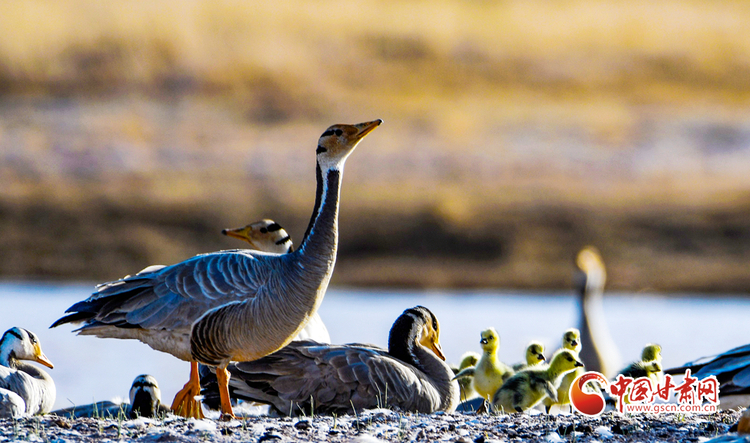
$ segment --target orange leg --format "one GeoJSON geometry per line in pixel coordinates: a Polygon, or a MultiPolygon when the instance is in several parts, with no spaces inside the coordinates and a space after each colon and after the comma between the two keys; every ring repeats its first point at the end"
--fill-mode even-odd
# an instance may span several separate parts
{"type": "Polygon", "coordinates": [[[191,362],[190,380],[184,386],[176,395],[171,407],[175,414],[188,418],[192,417],[199,419],[204,418],[200,401],[194,398],[200,394],[200,380],[197,362],[191,362]]]}
{"type": "Polygon", "coordinates": [[[221,406],[222,418],[235,418],[232,407],[228,387],[230,375],[226,368],[217,367],[216,371],[217,381],[218,379],[221,406]]]}

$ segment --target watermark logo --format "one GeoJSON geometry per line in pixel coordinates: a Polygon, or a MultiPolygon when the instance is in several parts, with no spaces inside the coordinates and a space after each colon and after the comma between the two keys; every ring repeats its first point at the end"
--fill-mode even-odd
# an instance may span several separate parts
{"type": "Polygon", "coordinates": [[[719,399],[719,383],[714,375],[701,379],[691,376],[691,372],[688,368],[680,384],[675,384],[671,375],[664,375],[662,379],[645,377],[635,378],[619,375],[611,384],[600,372],[587,372],[578,377],[571,385],[569,393],[571,404],[575,410],[584,415],[593,416],[601,414],[607,405],[602,392],[606,392],[617,400],[617,410],[622,413],[661,413],[665,412],[684,413],[712,413],[718,411],[719,399]]]}
{"type": "Polygon", "coordinates": [[[576,379],[571,385],[569,392],[569,397],[574,408],[580,413],[589,416],[596,416],[602,413],[606,406],[605,399],[601,393],[601,389],[607,389],[609,384],[605,376],[598,372],[591,371],[583,374],[576,379]]]}

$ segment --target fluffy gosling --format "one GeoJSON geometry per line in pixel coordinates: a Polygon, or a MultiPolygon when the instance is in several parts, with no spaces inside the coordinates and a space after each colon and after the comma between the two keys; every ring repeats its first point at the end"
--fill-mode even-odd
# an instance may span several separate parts
{"type": "Polygon", "coordinates": [[[468,376],[472,377],[472,387],[481,398],[488,399],[492,398],[492,396],[514,372],[512,368],[497,359],[497,353],[500,339],[497,332],[493,327],[481,332],[480,346],[481,345],[483,352],[476,366],[463,369],[453,378],[456,379],[468,376]]]}
{"type": "Polygon", "coordinates": [[[495,394],[493,398],[493,406],[498,410],[505,412],[522,412],[537,405],[547,396],[558,402],[558,389],[564,375],[583,365],[573,351],[565,349],[555,354],[550,364],[523,370],[509,378],[495,394]]]}
{"type": "MultiPolygon", "coordinates": [[[[559,405],[561,409],[563,406],[568,405],[572,413],[572,407],[570,407],[569,389],[574,380],[585,372],[585,367],[579,367],[564,376],[557,390],[557,401],[553,401],[550,397],[545,398],[543,403],[548,414],[553,405],[559,405]]],[[[557,351],[553,356],[563,350],[570,350],[580,361],[581,341],[581,335],[579,330],[575,328],[570,328],[563,333],[562,344],[562,349],[557,351]]]]}
{"type": "Polygon", "coordinates": [[[541,363],[546,361],[544,354],[544,346],[541,342],[537,341],[531,341],[526,349],[525,356],[525,363],[518,363],[513,365],[513,370],[517,372],[526,368],[535,366],[541,363]]]}

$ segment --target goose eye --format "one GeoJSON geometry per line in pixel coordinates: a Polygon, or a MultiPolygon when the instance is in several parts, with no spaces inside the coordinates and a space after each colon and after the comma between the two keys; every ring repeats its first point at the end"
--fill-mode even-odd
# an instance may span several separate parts
{"type": "Polygon", "coordinates": [[[340,129],[336,129],[335,131],[335,135],[337,136],[341,136],[343,133],[344,132],[340,129]]]}

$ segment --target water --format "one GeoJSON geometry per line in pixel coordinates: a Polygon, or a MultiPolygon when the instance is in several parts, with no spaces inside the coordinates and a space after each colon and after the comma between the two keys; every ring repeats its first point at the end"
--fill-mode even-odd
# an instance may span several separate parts
{"type": "MultiPolygon", "coordinates": [[[[520,361],[527,343],[533,339],[541,340],[550,351],[556,348],[564,330],[577,324],[577,302],[570,292],[439,291],[435,292],[368,290],[337,288],[329,291],[319,311],[335,343],[368,342],[385,346],[391,324],[403,310],[416,305],[423,305],[431,309],[441,321],[441,344],[449,362],[456,362],[464,351],[479,350],[479,331],[493,325],[501,336],[500,358],[509,363],[520,361]]],[[[57,388],[56,408],[127,396],[130,385],[137,374],[150,373],[160,382],[164,402],[169,403],[188,378],[190,365],[167,354],[155,351],[140,342],[79,336],[69,332],[74,328],[68,324],[52,330],[47,328],[72,304],[87,297],[93,288],[93,284],[34,284],[0,283],[0,330],[20,325],[38,334],[45,354],[55,363],[55,369],[49,371],[55,380],[57,388]]],[[[675,366],[702,356],[714,354],[750,342],[750,298],[728,296],[705,298],[699,296],[609,293],[605,299],[605,316],[624,361],[633,361],[647,342],[662,344],[665,367],[675,366]]]]}

